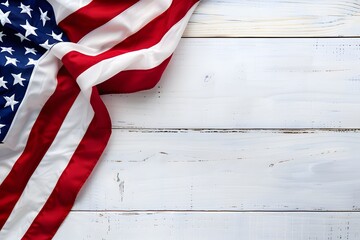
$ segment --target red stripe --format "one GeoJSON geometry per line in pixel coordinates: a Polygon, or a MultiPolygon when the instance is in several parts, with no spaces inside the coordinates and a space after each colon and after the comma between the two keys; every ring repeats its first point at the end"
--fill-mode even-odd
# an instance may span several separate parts
{"type": "Polygon", "coordinates": [[[194,4],[198,2],[197,0],[183,1],[185,0],[174,0],[169,8],[162,14],[156,18],[139,31],[109,50],[96,56],[90,56],[74,51],[70,52],[63,57],[62,61],[75,79],[84,71],[93,65],[105,59],[111,58],[126,53],[142,49],[149,48],[159,42],[165,34],[169,31],[171,27],[182,19],[194,4]]]}
{"type": "Polygon", "coordinates": [[[87,34],[91,31],[99,27],[118,15],[131,6],[137,2],[137,0],[93,0],[92,2],[68,16],[59,25],[65,32],[70,40],[73,42],[77,42],[87,34]]]}
{"type": "Polygon", "coordinates": [[[153,88],[157,84],[161,77],[163,73],[171,58],[171,56],[163,62],[163,63],[156,67],[152,69],[146,70],[134,70],[124,71],[119,73],[105,82],[97,86],[99,90],[100,94],[121,93],[130,93],[134,92],[153,88]]]}
{"type": "Polygon", "coordinates": [[[61,224],[71,209],[78,193],[86,180],[92,171],[105,148],[110,137],[111,131],[111,123],[109,115],[96,89],[94,87],[90,101],[95,113],[94,117],[89,126],[82,140],[77,148],[68,165],[60,177],[53,191],[42,209],[35,219],[23,238],[23,240],[43,240],[52,239],[61,224]]]}
{"type": "Polygon", "coordinates": [[[58,132],[59,129],[69,110],[73,104],[79,92],[79,87],[64,68],[59,71],[58,78],[58,85],[53,95],[51,96],[42,109],[31,130],[26,147],[19,158],[16,162],[8,175],[0,186],[0,229],[2,228],[13,209],[16,203],[20,197],[27,183],[49,148],[58,132]]]}

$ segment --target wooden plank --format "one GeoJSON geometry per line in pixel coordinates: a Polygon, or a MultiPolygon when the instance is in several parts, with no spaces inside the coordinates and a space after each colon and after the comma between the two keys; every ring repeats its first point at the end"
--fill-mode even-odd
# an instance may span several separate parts
{"type": "Polygon", "coordinates": [[[358,0],[322,0],[318,1],[304,0],[290,0],[286,1],[272,0],[226,0],[222,1],[210,0],[204,0],[200,4],[190,21],[189,25],[185,33],[185,37],[274,37],[291,37],[336,36],[360,36],[360,5],[358,0]]]}
{"type": "Polygon", "coordinates": [[[127,128],[289,128],[360,128],[360,56],[360,39],[183,39],[171,63],[159,85],[153,90],[132,94],[104,96],[104,100],[110,111],[114,127],[127,128]]]}
{"type": "Polygon", "coordinates": [[[108,240],[129,239],[133,240],[154,239],[181,240],[217,240],[221,239],[232,240],[301,240],[305,239],[310,240],[336,240],[340,239],[353,240],[358,240],[360,237],[360,213],[280,213],[200,213],[178,212],[148,212],[120,213],[116,212],[92,213],[88,213],[72,212],[61,227],[54,239],[57,240],[71,239],[84,240],[95,240],[104,239],[108,240]]]}
{"type": "Polygon", "coordinates": [[[307,210],[311,211],[342,210],[360,210],[360,177],[359,173],[360,165],[360,132],[309,131],[219,131],[135,130],[131,131],[114,130],[108,149],[75,203],[74,210],[220,210],[233,211],[264,210],[268,211],[279,210],[307,210]]]}

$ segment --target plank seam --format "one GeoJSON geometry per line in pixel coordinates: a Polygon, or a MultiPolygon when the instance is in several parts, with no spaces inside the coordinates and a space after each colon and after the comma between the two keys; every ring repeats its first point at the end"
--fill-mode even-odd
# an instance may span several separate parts
{"type": "Polygon", "coordinates": [[[71,212],[78,213],[104,213],[108,212],[111,213],[147,213],[151,212],[174,213],[360,213],[360,209],[358,210],[71,210],[71,212]]]}
{"type": "Polygon", "coordinates": [[[328,39],[332,38],[337,39],[355,39],[360,38],[360,36],[355,36],[357,35],[353,36],[241,36],[237,37],[231,36],[208,36],[210,37],[204,36],[202,37],[198,36],[194,37],[186,36],[181,37],[184,39],[218,39],[222,38],[227,39],[252,39],[256,38],[261,39],[316,39],[321,38],[328,39]]]}
{"type": "Polygon", "coordinates": [[[133,127],[135,128],[129,127],[112,127],[112,129],[117,130],[132,132],[151,132],[168,133],[188,132],[192,131],[197,132],[204,132],[208,133],[212,132],[217,133],[244,133],[256,131],[262,131],[279,133],[300,134],[304,133],[327,132],[337,132],[341,133],[346,132],[356,132],[354,133],[360,132],[360,128],[139,128],[133,127]]]}

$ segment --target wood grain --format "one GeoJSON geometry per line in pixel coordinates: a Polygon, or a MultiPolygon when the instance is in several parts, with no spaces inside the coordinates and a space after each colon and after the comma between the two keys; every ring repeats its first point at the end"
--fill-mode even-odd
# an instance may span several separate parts
{"type": "Polygon", "coordinates": [[[116,240],[120,239],[133,240],[153,239],[160,240],[217,240],[221,239],[232,240],[305,240],[320,240],[359,239],[360,235],[360,213],[199,213],[177,212],[142,212],[124,213],[110,212],[98,213],[92,212],[86,213],[72,212],[61,227],[54,239],[57,240],[67,239],[88,240],[116,240]]]}
{"type": "Polygon", "coordinates": [[[183,39],[173,59],[158,86],[151,90],[132,94],[104,96],[103,98],[109,110],[114,128],[360,128],[360,76],[359,72],[360,60],[360,39],[267,39],[183,39]]]}
{"type": "Polygon", "coordinates": [[[104,100],[110,111],[114,132],[106,152],[79,196],[73,210],[54,239],[68,239],[120,239],[213,240],[217,239],[286,240],[332,240],[339,239],[356,240],[360,238],[360,179],[359,174],[360,132],[349,128],[360,129],[360,56],[360,39],[339,37],[360,37],[360,5],[358,1],[311,0],[227,0],[221,1],[203,0],[194,14],[184,35],[187,39],[183,39],[161,82],[155,89],[130,95],[104,96],[104,100]],[[245,130],[245,128],[254,129],[274,128],[279,130],[245,130]]]}
{"type": "Polygon", "coordinates": [[[360,36],[360,8],[359,1],[355,0],[320,0],[316,1],[306,0],[289,0],[285,1],[275,0],[225,0],[221,1],[211,0],[202,0],[191,20],[184,36],[189,37],[314,37],[360,36]]]}
{"type": "Polygon", "coordinates": [[[358,158],[360,154],[360,132],[354,131],[343,132],[331,131],[217,131],[206,130],[202,131],[168,130],[114,130],[106,153],[76,201],[74,210],[88,211],[99,210],[174,210],[259,211],[304,211],[356,211],[360,209],[360,162],[358,158]]]}

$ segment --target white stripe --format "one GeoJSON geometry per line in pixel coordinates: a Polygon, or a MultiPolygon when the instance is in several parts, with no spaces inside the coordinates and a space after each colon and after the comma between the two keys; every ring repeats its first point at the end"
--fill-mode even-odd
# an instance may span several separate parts
{"type": "Polygon", "coordinates": [[[52,54],[48,52],[40,58],[39,63],[35,68],[31,77],[27,91],[8,132],[1,147],[0,162],[0,185],[10,172],[16,161],[20,156],[25,147],[29,135],[35,121],[37,119],[42,108],[57,86],[56,75],[60,66],[60,61],[52,54]]]}
{"type": "MultiPolygon", "coordinates": [[[[150,48],[135,51],[101,61],[85,71],[78,77],[77,82],[82,90],[86,90],[100,83],[105,81],[121,71],[125,70],[148,69],[154,68],[159,65],[173,53],[180,40],[190,18],[198,3],[196,3],[179,22],[174,25],[163,37],[159,43],[150,48]]],[[[54,54],[60,59],[62,59],[64,55],[71,51],[76,51],[86,55],[93,56],[102,53],[95,49],[73,43],[59,43],[53,47],[54,54]]]]}
{"type": "Polygon", "coordinates": [[[79,44],[95,49],[99,52],[103,52],[108,50],[125,39],[141,29],[147,24],[167,10],[170,6],[172,2],[171,0],[156,1],[152,0],[142,0],[133,5],[111,20],[105,24],[89,33],[80,40],[79,44]]]}
{"type": "Polygon", "coordinates": [[[77,78],[77,82],[81,89],[84,90],[90,89],[94,86],[99,84],[107,80],[122,71],[127,70],[151,69],[161,64],[165,60],[171,56],[179,42],[183,33],[192,14],[198,3],[190,9],[186,15],[165,34],[159,43],[150,48],[138,50],[107,59],[100,62],[89,68],[85,71],[77,78]]]}
{"type": "Polygon", "coordinates": [[[61,60],[68,52],[74,51],[91,56],[95,56],[104,52],[110,49],[121,42],[125,39],[138,31],[144,26],[150,22],[155,18],[168,9],[171,4],[171,0],[164,0],[160,2],[149,0],[144,0],[135,4],[123,12],[107,23],[89,33],[80,40],[79,43],[63,42],[56,44],[52,49],[54,54],[61,60]]]}
{"type": "Polygon", "coordinates": [[[11,170],[17,159],[18,159],[22,152],[21,150],[17,151],[14,151],[5,146],[6,145],[1,144],[0,147],[0,186],[4,180],[7,176],[11,170]]]}
{"type": "Polygon", "coordinates": [[[20,239],[25,233],[46,202],[54,188],[61,174],[65,169],[73,154],[78,146],[84,135],[94,115],[94,112],[90,104],[90,100],[80,93],[66,117],[62,126],[53,143],[30,179],[24,191],[0,233],[0,239],[20,239]]]}
{"type": "Polygon", "coordinates": [[[72,13],[85,6],[89,4],[92,0],[76,0],[78,1],[70,0],[48,0],[48,1],[52,6],[54,10],[56,21],[58,23],[62,21],[65,18],[72,13]]]}

